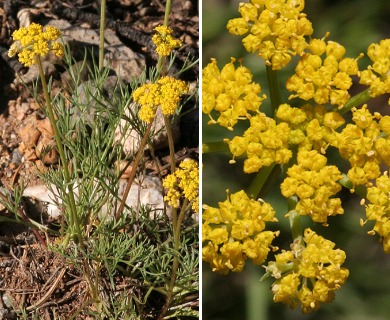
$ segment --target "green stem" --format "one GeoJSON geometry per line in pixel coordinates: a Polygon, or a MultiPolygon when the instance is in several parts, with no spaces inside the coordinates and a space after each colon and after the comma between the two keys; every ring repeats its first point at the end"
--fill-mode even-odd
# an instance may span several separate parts
{"type": "MultiPolygon", "coordinates": [[[[351,97],[340,111],[340,114],[344,114],[351,110],[351,109],[360,105],[372,99],[369,92],[370,90],[369,88],[367,89],[352,97],[351,97]]],[[[334,109],[337,110],[337,108],[334,109]]]]}
{"type": "MultiPolygon", "coordinates": [[[[185,209],[187,207],[188,201],[186,198],[180,212],[179,217],[177,215],[177,209],[172,207],[172,222],[173,232],[174,252],[178,253],[180,246],[180,234],[181,224],[184,217],[185,209]]],[[[172,264],[171,275],[166,301],[162,310],[160,314],[159,319],[163,319],[163,318],[169,307],[171,303],[173,295],[173,292],[176,280],[178,267],[179,267],[179,261],[176,253],[173,259],[172,264]]],[[[170,122],[168,116],[164,115],[164,120],[167,132],[168,142],[169,146],[171,167],[171,173],[174,173],[176,168],[175,161],[175,155],[174,144],[170,122]]]]}
{"type": "MultiPolygon", "coordinates": [[[[84,249],[83,239],[77,212],[73,190],[73,183],[71,183],[67,159],[66,158],[59,131],[56,122],[51,100],[51,99],[49,94],[41,59],[37,55],[37,62],[42,86],[45,98],[46,103],[47,111],[51,125],[53,129],[57,147],[60,157],[64,174],[65,184],[67,188],[66,196],[70,207],[70,212],[69,223],[71,227],[75,229],[79,244],[84,249]]],[[[67,246],[69,238],[70,237],[66,237],[64,245],[67,246]]]]}
{"type": "Polygon", "coordinates": [[[169,148],[170,156],[171,173],[174,173],[176,167],[175,162],[176,162],[175,158],[175,154],[174,143],[169,117],[163,114],[165,126],[167,134],[168,140],[168,144],[169,148]]]}
{"type": "MultiPolygon", "coordinates": [[[[78,239],[78,243],[83,253],[86,252],[77,212],[73,190],[73,183],[71,183],[67,159],[63,147],[60,134],[57,126],[51,99],[49,94],[44,72],[41,59],[37,55],[37,62],[46,103],[47,111],[54,133],[57,147],[60,157],[64,174],[65,184],[68,191],[66,195],[70,209],[69,225],[76,230],[76,235],[78,239]]],[[[84,272],[90,291],[92,297],[96,306],[99,306],[99,302],[98,291],[92,279],[89,269],[88,259],[83,259],[84,272]]],[[[67,233],[62,244],[66,247],[70,239],[69,233],[67,233]]]]}
{"type": "Polygon", "coordinates": [[[164,24],[166,26],[168,26],[169,22],[169,17],[171,8],[172,0],[167,0],[166,3],[165,7],[164,24]]]}
{"type": "Polygon", "coordinates": [[[104,35],[105,31],[106,11],[106,0],[101,0],[100,17],[100,37],[99,56],[99,70],[100,72],[103,68],[104,56],[104,35]]]}
{"type": "Polygon", "coordinates": [[[173,236],[175,257],[174,255],[172,263],[171,276],[166,301],[162,310],[159,316],[158,320],[162,320],[168,309],[171,303],[173,296],[174,288],[177,276],[177,271],[179,267],[179,261],[178,256],[180,247],[180,243],[181,227],[189,201],[185,198],[178,217],[177,218],[177,213],[176,208],[173,208],[172,212],[173,230],[174,234],[173,236]]]}
{"type": "Polygon", "coordinates": [[[277,164],[272,164],[271,166],[267,167],[262,167],[259,172],[258,172],[250,185],[246,190],[247,195],[251,198],[257,198],[265,185],[269,179],[276,165],[277,164]]]}
{"type": "Polygon", "coordinates": [[[272,70],[272,66],[266,66],[267,79],[269,87],[271,104],[272,110],[272,115],[274,115],[276,110],[282,102],[281,97],[278,78],[277,70],[272,70]]]}
{"type": "Polygon", "coordinates": [[[230,152],[228,144],[224,142],[220,141],[218,142],[206,142],[202,144],[202,152],[203,154],[214,153],[226,152],[230,152]]]}
{"type": "Polygon", "coordinates": [[[267,315],[268,303],[268,293],[269,288],[265,284],[259,282],[260,277],[259,270],[258,266],[254,266],[253,264],[248,264],[248,270],[246,276],[246,281],[245,290],[246,300],[247,320],[264,320],[268,319],[267,315]]]}
{"type": "MultiPolygon", "coordinates": [[[[164,21],[164,25],[167,26],[169,25],[169,18],[171,7],[172,2],[171,0],[167,0],[166,3],[165,8],[164,21]]],[[[162,71],[163,76],[166,72],[166,57],[159,56],[157,64],[157,70],[162,71]]]]}
{"type": "Polygon", "coordinates": [[[288,204],[289,214],[288,212],[290,225],[293,241],[300,240],[302,239],[302,233],[301,218],[300,216],[295,209],[298,199],[296,196],[293,196],[289,198],[287,202],[288,204]]]}

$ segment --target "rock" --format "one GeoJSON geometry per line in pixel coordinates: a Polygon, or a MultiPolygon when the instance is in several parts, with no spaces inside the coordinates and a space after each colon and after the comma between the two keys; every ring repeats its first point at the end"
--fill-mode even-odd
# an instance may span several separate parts
{"type": "MultiPolygon", "coordinates": [[[[25,188],[23,192],[23,196],[33,198],[42,202],[46,203],[47,205],[46,209],[48,217],[53,218],[51,219],[56,219],[60,216],[61,212],[59,208],[56,206],[55,201],[56,198],[52,191],[49,190],[46,185],[36,185],[38,186],[33,186],[25,188]]],[[[58,193],[57,189],[55,188],[56,192],[58,193]]]]}
{"type": "MultiPolygon", "coordinates": [[[[137,77],[145,70],[145,57],[133,51],[122,43],[113,30],[107,29],[105,31],[105,44],[104,65],[109,67],[114,70],[119,79],[130,82],[132,78],[137,77]]],[[[98,30],[86,29],[77,26],[73,26],[64,20],[52,20],[47,24],[58,27],[61,30],[64,43],[72,46],[74,50],[72,51],[81,51],[79,56],[83,56],[86,43],[87,45],[94,47],[94,55],[98,58],[98,51],[100,44],[100,42],[98,30]]]]}
{"type": "Polygon", "coordinates": [[[44,136],[42,135],[36,147],[35,152],[38,158],[42,158],[40,159],[46,164],[54,164],[58,162],[58,154],[55,148],[55,142],[52,137],[44,136]]]}
{"type": "Polygon", "coordinates": [[[17,14],[17,19],[18,17],[20,27],[27,27],[31,24],[32,20],[31,22],[32,17],[31,10],[30,8],[24,8],[26,9],[19,10],[17,14]]]}
{"type": "Polygon", "coordinates": [[[4,293],[2,297],[2,300],[5,306],[10,309],[13,307],[12,299],[10,297],[7,293],[4,293]]]}
{"type": "Polygon", "coordinates": [[[105,38],[109,44],[105,48],[107,52],[104,56],[104,64],[110,66],[116,73],[119,79],[129,82],[135,77],[139,76],[144,71],[145,67],[145,61],[144,57],[136,53],[122,43],[116,35],[113,30],[107,29],[105,32],[105,38]]]}
{"type": "MultiPolygon", "coordinates": [[[[21,81],[17,76],[15,79],[15,84],[20,84],[18,83],[25,84],[29,84],[36,80],[39,76],[39,72],[38,67],[37,65],[33,65],[28,68],[28,71],[24,74],[20,76],[21,81]]],[[[43,68],[45,75],[47,78],[51,76],[55,73],[56,69],[52,62],[46,61],[42,61],[43,68]]]]}
{"type": "Polygon", "coordinates": [[[22,155],[20,151],[18,149],[14,149],[12,152],[12,156],[11,163],[17,166],[19,166],[22,162],[23,158],[22,160],[22,155]]]}
{"type": "Polygon", "coordinates": [[[35,99],[31,98],[30,100],[29,98],[29,102],[30,108],[31,110],[36,111],[40,109],[41,107],[35,99]]]}
{"type": "MultiPolygon", "coordinates": [[[[118,78],[115,76],[109,76],[106,80],[103,85],[102,91],[103,96],[98,102],[97,96],[99,92],[96,84],[92,81],[87,81],[79,85],[75,93],[72,98],[77,101],[76,105],[72,105],[73,111],[71,118],[73,123],[77,126],[78,121],[82,118],[84,123],[91,123],[95,121],[95,117],[96,109],[101,110],[102,106],[98,104],[101,103],[101,104],[106,103],[105,98],[108,101],[112,100],[113,95],[119,87],[117,86],[118,78]]],[[[105,117],[105,111],[99,114],[102,116],[105,117]]]]}
{"type": "Polygon", "coordinates": [[[53,129],[50,121],[49,118],[46,118],[38,122],[37,126],[37,130],[38,130],[41,132],[42,136],[49,138],[53,138],[54,136],[54,131],[53,129]]]}
{"type": "MultiPolygon", "coordinates": [[[[135,210],[141,206],[148,206],[152,209],[151,214],[151,219],[155,216],[164,214],[163,188],[160,179],[156,177],[145,176],[142,181],[143,182],[135,181],[131,186],[130,191],[126,199],[126,204],[135,210]]],[[[43,202],[47,203],[47,213],[50,219],[58,219],[61,214],[61,210],[57,207],[56,203],[62,203],[58,196],[59,193],[57,188],[53,184],[50,191],[46,185],[39,185],[25,188],[23,195],[25,197],[30,197],[43,202]]],[[[103,206],[98,215],[99,219],[103,220],[108,217],[109,219],[113,217],[115,213],[113,212],[108,212],[107,206],[103,206]]],[[[127,184],[127,180],[121,179],[119,183],[118,195],[121,200],[127,184]]],[[[96,201],[102,197],[101,192],[95,193],[96,201]]],[[[75,196],[78,197],[79,188],[77,185],[75,188],[75,196]]],[[[167,211],[167,215],[170,216],[170,209],[168,206],[167,211]]]]}
{"type": "MultiPolygon", "coordinates": [[[[133,128],[132,124],[127,121],[122,119],[119,124],[115,131],[114,143],[115,142],[122,144],[124,153],[127,155],[134,155],[137,151],[141,142],[142,138],[137,131],[133,128]]],[[[156,114],[155,120],[151,130],[151,135],[153,138],[152,145],[155,150],[161,149],[168,146],[167,131],[166,133],[164,118],[160,108],[158,108],[156,114]]],[[[130,121],[140,121],[138,120],[132,120],[133,115],[137,117],[137,111],[138,109],[136,103],[131,103],[125,113],[126,116],[131,119],[130,121]]],[[[180,131],[179,124],[175,122],[171,124],[172,135],[175,142],[179,140],[180,136],[180,131]]],[[[150,148],[146,145],[146,149],[150,148]]]]}
{"type": "Polygon", "coordinates": [[[36,127],[34,124],[31,123],[26,125],[26,126],[19,130],[19,135],[26,149],[31,149],[35,147],[41,134],[41,133],[36,127]]]}
{"type": "MultiPolygon", "coordinates": [[[[136,208],[140,205],[149,206],[157,211],[157,215],[163,214],[164,203],[163,198],[163,188],[159,177],[145,176],[142,182],[134,182],[131,187],[128,195],[126,199],[126,204],[132,208],[136,208]]],[[[127,185],[127,180],[121,179],[120,182],[119,194],[121,199],[127,185]]]]}

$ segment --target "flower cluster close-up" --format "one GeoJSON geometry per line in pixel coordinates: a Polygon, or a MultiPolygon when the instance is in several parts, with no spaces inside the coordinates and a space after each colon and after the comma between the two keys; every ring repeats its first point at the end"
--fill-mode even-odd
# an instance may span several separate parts
{"type": "Polygon", "coordinates": [[[338,249],[333,249],[335,244],[318,235],[308,227],[304,232],[303,241],[296,241],[291,246],[291,251],[284,251],[274,256],[276,261],[270,261],[266,267],[266,272],[276,279],[272,286],[273,300],[276,302],[282,302],[288,305],[292,308],[296,308],[299,302],[304,313],[311,312],[319,308],[321,304],[330,302],[335,298],[334,291],[339,290],[349,276],[349,270],[340,266],[345,262],[346,256],[345,251],[338,249]]]}
{"type": "Polygon", "coordinates": [[[265,230],[267,223],[276,222],[275,213],[271,206],[267,203],[249,198],[243,190],[236,193],[228,195],[228,199],[223,202],[219,203],[219,208],[206,206],[202,216],[203,222],[202,233],[202,237],[204,244],[202,250],[203,261],[208,262],[213,271],[223,274],[229,273],[229,271],[238,272],[243,270],[247,258],[251,259],[254,264],[261,265],[265,260],[269,252],[274,249],[271,242],[279,233],[265,230]]]}
{"type": "Polygon", "coordinates": [[[352,76],[358,74],[358,68],[357,59],[347,58],[343,58],[346,50],[342,45],[332,41],[325,42],[325,40],[319,39],[311,39],[308,48],[310,52],[303,55],[299,61],[295,70],[295,74],[286,81],[286,88],[291,92],[295,92],[295,94],[290,95],[289,99],[298,97],[303,100],[309,100],[313,99],[314,102],[321,105],[328,103],[342,107],[350,98],[348,91],[352,85],[352,76]],[[322,58],[325,53],[326,57],[322,58]]]}
{"type": "Polygon", "coordinates": [[[367,198],[370,202],[366,207],[366,214],[367,220],[372,220],[376,222],[373,228],[369,233],[373,235],[377,234],[382,238],[383,249],[386,253],[390,253],[390,196],[389,198],[390,190],[390,181],[389,174],[388,172],[380,176],[376,181],[375,186],[369,187],[367,191],[367,198]]]}
{"type": "Polygon", "coordinates": [[[210,116],[210,123],[216,123],[231,130],[237,124],[238,120],[249,118],[251,112],[256,112],[267,95],[261,93],[261,88],[259,84],[252,82],[253,77],[249,69],[241,65],[236,68],[234,64],[236,59],[232,58],[230,63],[226,64],[220,71],[214,58],[203,70],[202,87],[202,111],[210,116]],[[219,114],[216,120],[210,115],[212,110],[216,110],[219,114]]]}
{"type": "Polygon", "coordinates": [[[370,87],[370,97],[376,97],[386,93],[390,93],[390,79],[389,75],[390,65],[390,39],[380,40],[380,43],[371,43],[367,50],[367,54],[373,63],[373,64],[368,66],[367,69],[361,71],[360,76],[360,83],[366,85],[370,87]]]}
{"type": "Polygon", "coordinates": [[[281,183],[281,191],[283,196],[288,198],[296,195],[299,199],[295,209],[301,215],[309,215],[314,222],[318,222],[326,224],[328,216],[344,213],[340,198],[330,198],[341,190],[341,185],[337,183],[342,177],[340,172],[336,166],[326,166],[326,158],[314,150],[311,151],[300,151],[298,154],[298,164],[291,167],[287,170],[287,178],[281,183]]]}
{"type": "MultiPolygon", "coordinates": [[[[382,243],[383,251],[373,250],[380,255],[389,253],[390,226],[389,219],[390,198],[389,187],[390,143],[388,99],[389,87],[389,39],[360,42],[358,50],[345,43],[335,30],[320,29],[313,17],[314,4],[303,0],[251,0],[240,4],[223,21],[229,34],[242,36],[241,48],[233,47],[231,51],[240,55],[223,62],[219,56],[229,56],[210,41],[209,59],[205,60],[202,75],[202,106],[204,127],[203,146],[204,160],[202,232],[203,260],[211,269],[205,286],[212,290],[211,280],[219,281],[211,274],[246,273],[230,279],[240,279],[246,295],[239,307],[226,308],[228,314],[245,310],[250,319],[265,319],[270,310],[278,310],[280,318],[273,314],[270,319],[294,318],[284,309],[269,305],[269,299],[258,293],[268,284],[254,283],[261,270],[257,265],[266,268],[262,280],[274,279],[270,292],[273,302],[280,302],[293,309],[316,315],[329,314],[318,319],[338,319],[326,305],[342,305],[348,291],[357,279],[353,260],[361,258],[360,248],[374,246],[367,234],[374,236],[382,243]],[[259,208],[265,205],[273,217],[255,233],[257,222],[248,203],[255,203],[259,208]],[[225,190],[235,190],[221,203],[222,194],[210,196],[208,191],[215,186],[211,178],[220,175],[225,190]],[[256,243],[256,239],[268,232],[270,236],[256,243]],[[254,265],[247,268],[246,259],[252,259],[254,265]],[[365,237],[366,244],[352,244],[365,237]]],[[[228,43],[232,37],[222,36],[217,41],[228,43]]],[[[215,314],[223,318],[223,313],[213,309],[215,314]]],[[[204,33],[212,40],[213,34],[210,28],[210,34],[204,33]]],[[[316,18],[321,21],[321,14],[318,10],[316,18]]],[[[229,286],[220,282],[215,287],[229,286]]],[[[212,305],[212,294],[208,298],[212,305]]]]}
{"type": "Polygon", "coordinates": [[[304,50],[308,45],[305,37],[310,36],[313,32],[312,24],[303,12],[305,0],[292,1],[278,0],[272,0],[260,1],[252,0],[248,3],[240,3],[238,10],[242,17],[229,20],[227,24],[227,28],[229,32],[235,35],[246,35],[242,41],[243,45],[247,51],[256,53],[264,59],[267,65],[271,65],[274,70],[279,70],[285,67],[290,61],[292,56],[303,54],[304,50]]]}

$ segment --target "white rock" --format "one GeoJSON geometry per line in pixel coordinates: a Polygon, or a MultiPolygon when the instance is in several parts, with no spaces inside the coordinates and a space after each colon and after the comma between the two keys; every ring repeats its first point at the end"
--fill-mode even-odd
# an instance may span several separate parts
{"type": "MultiPolygon", "coordinates": [[[[151,218],[157,215],[164,215],[163,187],[159,178],[150,176],[145,176],[141,184],[137,182],[133,182],[125,203],[136,211],[141,206],[148,206],[152,209],[151,218]]],[[[58,190],[53,184],[51,187],[52,191],[45,185],[38,185],[36,186],[28,187],[23,191],[23,196],[30,197],[43,202],[47,203],[47,213],[50,219],[58,219],[62,213],[60,207],[62,203],[58,190]]],[[[99,212],[98,217],[102,220],[113,217],[115,213],[113,212],[108,212],[107,205],[104,205],[99,212]]],[[[127,184],[127,180],[123,180],[121,179],[119,183],[118,195],[121,200],[127,184]]],[[[103,195],[102,192],[96,192],[91,202],[99,200],[103,195]]],[[[75,195],[77,200],[79,191],[79,187],[75,186],[75,195]]],[[[170,210],[169,206],[166,210],[169,217],[171,209],[170,210]]]]}
{"type": "MultiPolygon", "coordinates": [[[[123,152],[127,155],[134,155],[137,151],[140,144],[142,138],[135,129],[134,130],[129,122],[123,119],[122,119],[117,127],[115,131],[114,142],[121,143],[123,147],[123,152]]],[[[168,146],[168,142],[167,133],[165,126],[164,118],[162,112],[160,108],[157,108],[155,119],[152,126],[150,136],[153,137],[152,141],[152,145],[155,150],[161,149],[168,146]]],[[[180,137],[180,128],[177,121],[171,124],[172,135],[174,142],[178,141],[180,137]]],[[[124,114],[131,119],[133,114],[137,115],[136,104],[131,102],[124,114]]],[[[150,148],[146,144],[146,149],[150,148]]]]}

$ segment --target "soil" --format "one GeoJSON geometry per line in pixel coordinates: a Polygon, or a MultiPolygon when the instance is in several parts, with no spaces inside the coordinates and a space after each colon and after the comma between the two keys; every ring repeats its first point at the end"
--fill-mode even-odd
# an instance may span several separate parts
{"type": "MultiPolygon", "coordinates": [[[[23,84],[15,83],[16,73],[25,74],[28,70],[13,59],[8,58],[7,51],[12,41],[11,35],[20,25],[22,14],[27,12],[31,21],[43,24],[52,19],[64,20],[87,30],[93,29],[98,30],[100,1],[84,0],[45,1],[43,0],[21,1],[0,0],[0,20],[2,28],[0,38],[0,190],[10,192],[22,181],[29,186],[43,184],[37,175],[37,170],[42,170],[56,162],[38,156],[28,148],[28,144],[36,142],[31,130],[24,129],[32,125],[44,125],[45,118],[37,103],[23,84]]],[[[0,319],[18,319],[16,311],[23,306],[29,310],[40,307],[40,319],[54,319],[51,309],[56,308],[56,319],[71,316],[87,302],[86,285],[75,267],[66,263],[63,257],[42,247],[32,230],[20,224],[5,222],[0,219],[0,319]]],[[[153,32],[153,28],[163,23],[165,6],[165,0],[142,1],[138,0],[107,0],[107,26],[112,29],[125,45],[144,57],[147,65],[152,66],[156,64],[156,57],[149,41],[153,32]]],[[[172,3],[170,25],[174,31],[174,35],[182,40],[184,45],[178,52],[179,61],[184,61],[188,55],[198,57],[198,0],[179,0],[172,3]]],[[[187,129],[182,132],[179,148],[178,157],[182,159],[184,153],[196,159],[198,150],[198,122],[197,111],[183,120],[182,127],[187,129]]],[[[41,219],[35,204],[31,206],[27,200],[24,211],[29,218],[41,219]]],[[[198,76],[198,68],[194,67],[183,75],[183,80],[196,83],[198,76]]],[[[169,163],[167,150],[161,150],[157,155],[163,167],[169,163]]],[[[118,290],[129,286],[125,278],[117,279],[118,290]]],[[[60,80],[64,70],[58,67],[53,72],[55,80],[60,80]]],[[[0,218],[11,216],[0,204],[0,218]]],[[[79,316],[74,319],[90,319],[89,316],[79,316]]],[[[52,242],[56,239],[45,239],[52,242]]],[[[44,224],[48,221],[39,221],[44,224]]]]}

